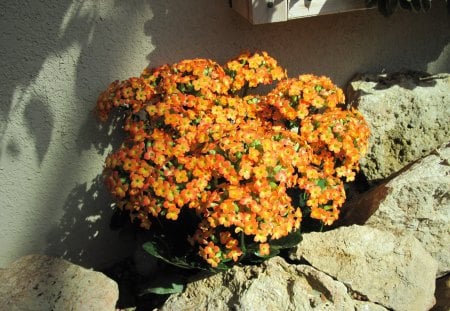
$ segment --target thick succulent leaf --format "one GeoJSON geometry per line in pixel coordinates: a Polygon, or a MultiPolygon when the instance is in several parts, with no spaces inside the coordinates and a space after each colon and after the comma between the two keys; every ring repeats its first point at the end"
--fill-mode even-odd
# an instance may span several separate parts
{"type": "Polygon", "coordinates": [[[188,269],[193,268],[191,265],[181,259],[176,257],[172,257],[169,249],[166,243],[161,239],[154,239],[156,240],[149,241],[143,244],[142,246],[145,251],[151,255],[169,264],[174,265],[180,268],[188,269]]]}
{"type": "Polygon", "coordinates": [[[300,243],[302,237],[301,234],[301,230],[297,230],[297,231],[292,232],[288,235],[279,239],[269,241],[271,248],[275,249],[279,249],[290,248],[295,246],[300,243]]]}
{"type": "Polygon", "coordinates": [[[173,283],[169,283],[169,284],[162,285],[151,287],[146,288],[141,290],[138,295],[143,295],[152,293],[155,294],[163,295],[167,294],[180,293],[182,292],[184,288],[184,284],[173,283]]]}

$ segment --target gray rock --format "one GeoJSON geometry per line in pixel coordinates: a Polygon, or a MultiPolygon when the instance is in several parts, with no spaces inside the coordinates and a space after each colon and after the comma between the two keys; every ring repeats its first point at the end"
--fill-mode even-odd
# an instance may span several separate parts
{"type": "Polygon", "coordinates": [[[366,194],[366,205],[354,208],[367,209],[374,209],[370,203],[377,205],[376,212],[367,220],[366,225],[382,229],[386,229],[396,232],[407,232],[412,234],[423,244],[425,249],[439,262],[438,277],[450,273],[450,143],[441,147],[428,156],[418,161],[388,182],[377,187],[388,191],[372,191],[366,194]],[[384,192],[384,196],[378,196],[384,192]]]}
{"type": "Polygon", "coordinates": [[[0,270],[0,310],[34,311],[53,310],[115,310],[115,305],[118,299],[118,287],[116,283],[101,273],[86,269],[64,260],[41,255],[29,255],[19,259],[6,268],[0,270]]]}
{"type": "Polygon", "coordinates": [[[353,291],[365,297],[370,301],[396,311],[423,310],[429,310],[435,303],[434,294],[437,263],[417,239],[410,235],[406,236],[397,236],[392,233],[365,226],[342,227],[328,232],[304,234],[301,242],[290,254],[291,259],[296,260],[304,259],[317,269],[326,273],[343,283],[353,291]]]}
{"type": "Polygon", "coordinates": [[[183,293],[171,295],[162,307],[160,311],[179,310],[209,310],[213,311],[232,310],[252,311],[257,310],[327,310],[331,311],[338,310],[355,310],[354,301],[343,284],[334,280],[329,276],[309,266],[303,265],[289,265],[281,257],[274,257],[258,266],[234,267],[230,270],[189,283],[183,293]]]}
{"type": "Polygon", "coordinates": [[[387,74],[373,75],[365,74],[357,76],[349,85],[347,92],[348,101],[353,106],[357,106],[367,121],[371,130],[371,135],[368,154],[360,160],[362,170],[369,181],[387,178],[391,174],[398,171],[407,164],[426,155],[433,149],[446,142],[450,136],[450,74],[441,74],[432,76],[416,73],[387,74]]]}

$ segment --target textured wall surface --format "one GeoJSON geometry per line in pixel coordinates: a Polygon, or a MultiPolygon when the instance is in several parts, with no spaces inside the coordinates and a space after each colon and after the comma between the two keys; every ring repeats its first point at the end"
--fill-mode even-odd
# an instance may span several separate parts
{"type": "Polygon", "coordinates": [[[228,7],[227,0],[172,1],[116,0],[112,1],[80,0],[37,1],[21,0],[0,2],[0,229],[0,267],[20,256],[34,252],[60,256],[85,266],[103,266],[127,254],[132,247],[131,237],[111,231],[108,226],[112,211],[110,207],[111,199],[104,189],[100,174],[105,156],[119,140],[105,127],[99,127],[92,112],[97,96],[111,81],[139,74],[143,67],[175,62],[184,58],[205,57],[224,62],[244,49],[269,51],[292,76],[304,73],[329,75],[341,87],[357,72],[374,72],[412,69],[433,72],[450,72],[450,16],[445,12],[443,0],[433,1],[433,8],[427,13],[396,12],[389,20],[372,10],[316,17],[269,25],[252,26],[228,7]]]}

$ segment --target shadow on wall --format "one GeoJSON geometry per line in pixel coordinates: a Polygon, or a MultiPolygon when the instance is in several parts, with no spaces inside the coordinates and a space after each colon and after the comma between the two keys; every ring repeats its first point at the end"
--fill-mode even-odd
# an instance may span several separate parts
{"type": "MultiPolygon", "coordinates": [[[[80,54],[76,70],[76,96],[83,104],[79,112],[87,115],[76,136],[75,141],[79,154],[92,148],[100,155],[104,157],[107,150],[117,148],[125,140],[121,129],[122,124],[120,116],[113,117],[105,123],[100,123],[95,117],[94,109],[96,100],[100,93],[107,88],[108,84],[117,79],[126,79],[127,77],[118,77],[115,68],[123,62],[122,66],[133,65],[133,58],[130,52],[134,36],[133,29],[135,20],[143,19],[134,17],[143,13],[147,5],[145,0],[127,1],[115,0],[113,10],[123,13],[115,16],[110,16],[98,14],[94,21],[95,27],[91,29],[89,43],[84,46],[80,54]],[[116,29],[122,30],[116,33],[116,29]]],[[[46,252],[69,260],[87,267],[104,267],[110,264],[112,259],[122,258],[131,254],[135,247],[133,237],[125,233],[113,232],[109,226],[114,210],[111,206],[112,196],[106,191],[100,167],[97,176],[94,180],[77,185],[69,194],[62,208],[64,213],[59,222],[49,233],[47,238],[48,244],[46,252]]],[[[73,31],[75,35],[81,30],[74,26],[73,31]]]]}
{"type": "Polygon", "coordinates": [[[2,80],[9,82],[0,84],[0,98],[2,98],[0,109],[0,158],[3,154],[3,149],[14,149],[17,156],[21,151],[19,142],[21,137],[6,139],[5,134],[9,122],[14,111],[23,108],[16,105],[25,104],[24,121],[34,142],[39,159],[41,163],[47,151],[53,130],[53,115],[48,104],[48,98],[29,98],[29,94],[34,92],[33,85],[49,56],[60,56],[63,62],[62,53],[77,42],[83,47],[88,44],[90,35],[94,28],[94,22],[97,16],[95,10],[87,14],[78,14],[83,3],[70,0],[64,0],[54,4],[28,1],[10,2],[2,3],[2,8],[7,12],[9,17],[3,17],[0,23],[3,35],[7,40],[3,45],[9,49],[0,49],[0,64],[3,74],[2,80]],[[47,121],[45,129],[37,129],[36,124],[40,117],[47,121]],[[63,29],[64,18],[69,12],[75,16],[63,29]],[[76,34],[70,32],[70,29],[79,29],[76,34]]]}
{"type": "Polygon", "coordinates": [[[41,164],[46,154],[51,141],[54,124],[54,118],[49,106],[46,101],[38,98],[32,98],[26,105],[24,112],[24,121],[28,131],[28,134],[33,138],[34,146],[35,147],[39,162],[41,164]]]}
{"type": "MultiPolygon", "coordinates": [[[[111,198],[104,188],[99,167],[98,175],[92,180],[83,175],[93,176],[92,172],[87,172],[83,167],[86,160],[97,159],[92,154],[102,157],[109,148],[115,148],[123,139],[120,134],[111,130],[118,119],[107,125],[100,125],[92,112],[99,93],[112,81],[118,78],[117,67],[123,58],[127,59],[125,63],[134,61],[126,49],[131,49],[135,26],[135,16],[143,13],[148,6],[145,0],[125,1],[114,1],[116,16],[110,16],[109,5],[93,1],[64,0],[55,2],[39,2],[23,0],[18,2],[8,2],[0,4],[0,27],[4,44],[0,50],[0,99],[0,162],[7,156],[7,165],[24,166],[20,161],[32,161],[34,155],[25,154],[26,146],[32,143],[39,166],[46,160],[46,165],[41,171],[28,162],[27,170],[34,169],[37,175],[28,177],[24,185],[34,178],[45,185],[42,195],[37,193],[35,201],[30,191],[29,206],[1,206],[10,210],[18,208],[25,214],[34,209],[40,210],[32,215],[30,223],[24,231],[35,239],[28,244],[42,245],[41,235],[48,231],[46,253],[66,258],[87,266],[99,265],[109,259],[106,253],[126,254],[129,243],[120,243],[121,250],[114,243],[122,239],[109,229],[109,222],[113,211],[110,207],[111,198]],[[55,221],[57,215],[63,215],[54,227],[48,230],[55,221]],[[13,131],[15,127],[24,129],[24,133],[13,131]],[[49,152],[50,146],[53,153],[50,159],[49,152]],[[48,170],[57,173],[49,176],[48,170]],[[104,256],[105,260],[97,258],[104,256]]],[[[15,253],[29,253],[33,247],[19,245],[15,253]]]]}
{"type": "Polygon", "coordinates": [[[110,195],[106,190],[101,176],[97,176],[91,184],[84,183],[76,186],[69,195],[64,206],[64,214],[60,221],[59,225],[51,230],[48,235],[48,248],[47,253],[65,258],[73,263],[79,264],[86,267],[91,267],[93,262],[98,266],[104,266],[110,264],[111,258],[119,258],[124,254],[130,254],[134,249],[133,243],[127,244],[128,248],[117,248],[117,239],[133,241],[133,237],[129,233],[121,232],[111,232],[109,225],[112,214],[111,211],[105,203],[111,200],[110,195]]]}

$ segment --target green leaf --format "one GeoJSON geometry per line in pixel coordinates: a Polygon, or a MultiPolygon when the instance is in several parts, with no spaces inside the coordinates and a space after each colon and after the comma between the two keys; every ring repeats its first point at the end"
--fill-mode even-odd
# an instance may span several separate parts
{"type": "Polygon", "coordinates": [[[154,238],[154,240],[147,242],[142,245],[143,249],[151,255],[162,260],[167,263],[184,269],[190,269],[194,267],[185,261],[181,258],[176,257],[172,257],[170,250],[167,244],[160,238],[154,238]]]}
{"type": "Polygon", "coordinates": [[[257,139],[256,139],[250,143],[249,146],[255,148],[256,148],[256,147],[261,145],[261,142],[257,139]]]}
{"type": "Polygon", "coordinates": [[[184,93],[186,91],[186,87],[184,83],[178,83],[177,85],[177,89],[182,92],[184,93]]]}
{"type": "Polygon", "coordinates": [[[279,239],[269,241],[270,246],[274,249],[279,249],[290,248],[296,246],[301,240],[301,231],[299,230],[295,230],[297,231],[292,232],[288,235],[279,239]]]}
{"type": "Polygon", "coordinates": [[[226,74],[231,77],[234,78],[237,72],[234,70],[232,70],[228,68],[224,68],[225,74],[226,74]]]}
{"type": "Polygon", "coordinates": [[[301,192],[303,193],[299,194],[299,207],[303,208],[306,207],[307,199],[308,201],[308,196],[306,192],[301,192]]]}
{"type": "Polygon", "coordinates": [[[181,293],[184,289],[184,284],[170,283],[169,286],[165,287],[161,286],[157,287],[150,287],[143,290],[139,293],[140,296],[151,293],[156,294],[163,295],[177,293],[181,293]]]}
{"type": "Polygon", "coordinates": [[[253,98],[247,100],[247,103],[251,104],[255,104],[259,102],[259,99],[257,97],[253,97],[253,98]]]}
{"type": "Polygon", "coordinates": [[[332,206],[330,205],[324,205],[323,208],[326,212],[327,211],[332,210],[332,206]]]}
{"type": "Polygon", "coordinates": [[[317,185],[322,189],[320,190],[324,190],[327,186],[328,184],[326,179],[318,179],[316,183],[316,185],[317,185]]]}
{"type": "Polygon", "coordinates": [[[277,173],[283,169],[283,166],[282,165],[278,165],[273,168],[274,173],[277,173]]]}
{"type": "Polygon", "coordinates": [[[243,231],[241,231],[240,238],[240,246],[243,253],[245,254],[247,250],[245,240],[245,236],[243,231]]]}
{"type": "Polygon", "coordinates": [[[206,67],[203,72],[204,77],[205,76],[209,76],[212,70],[212,68],[206,67]]]}

